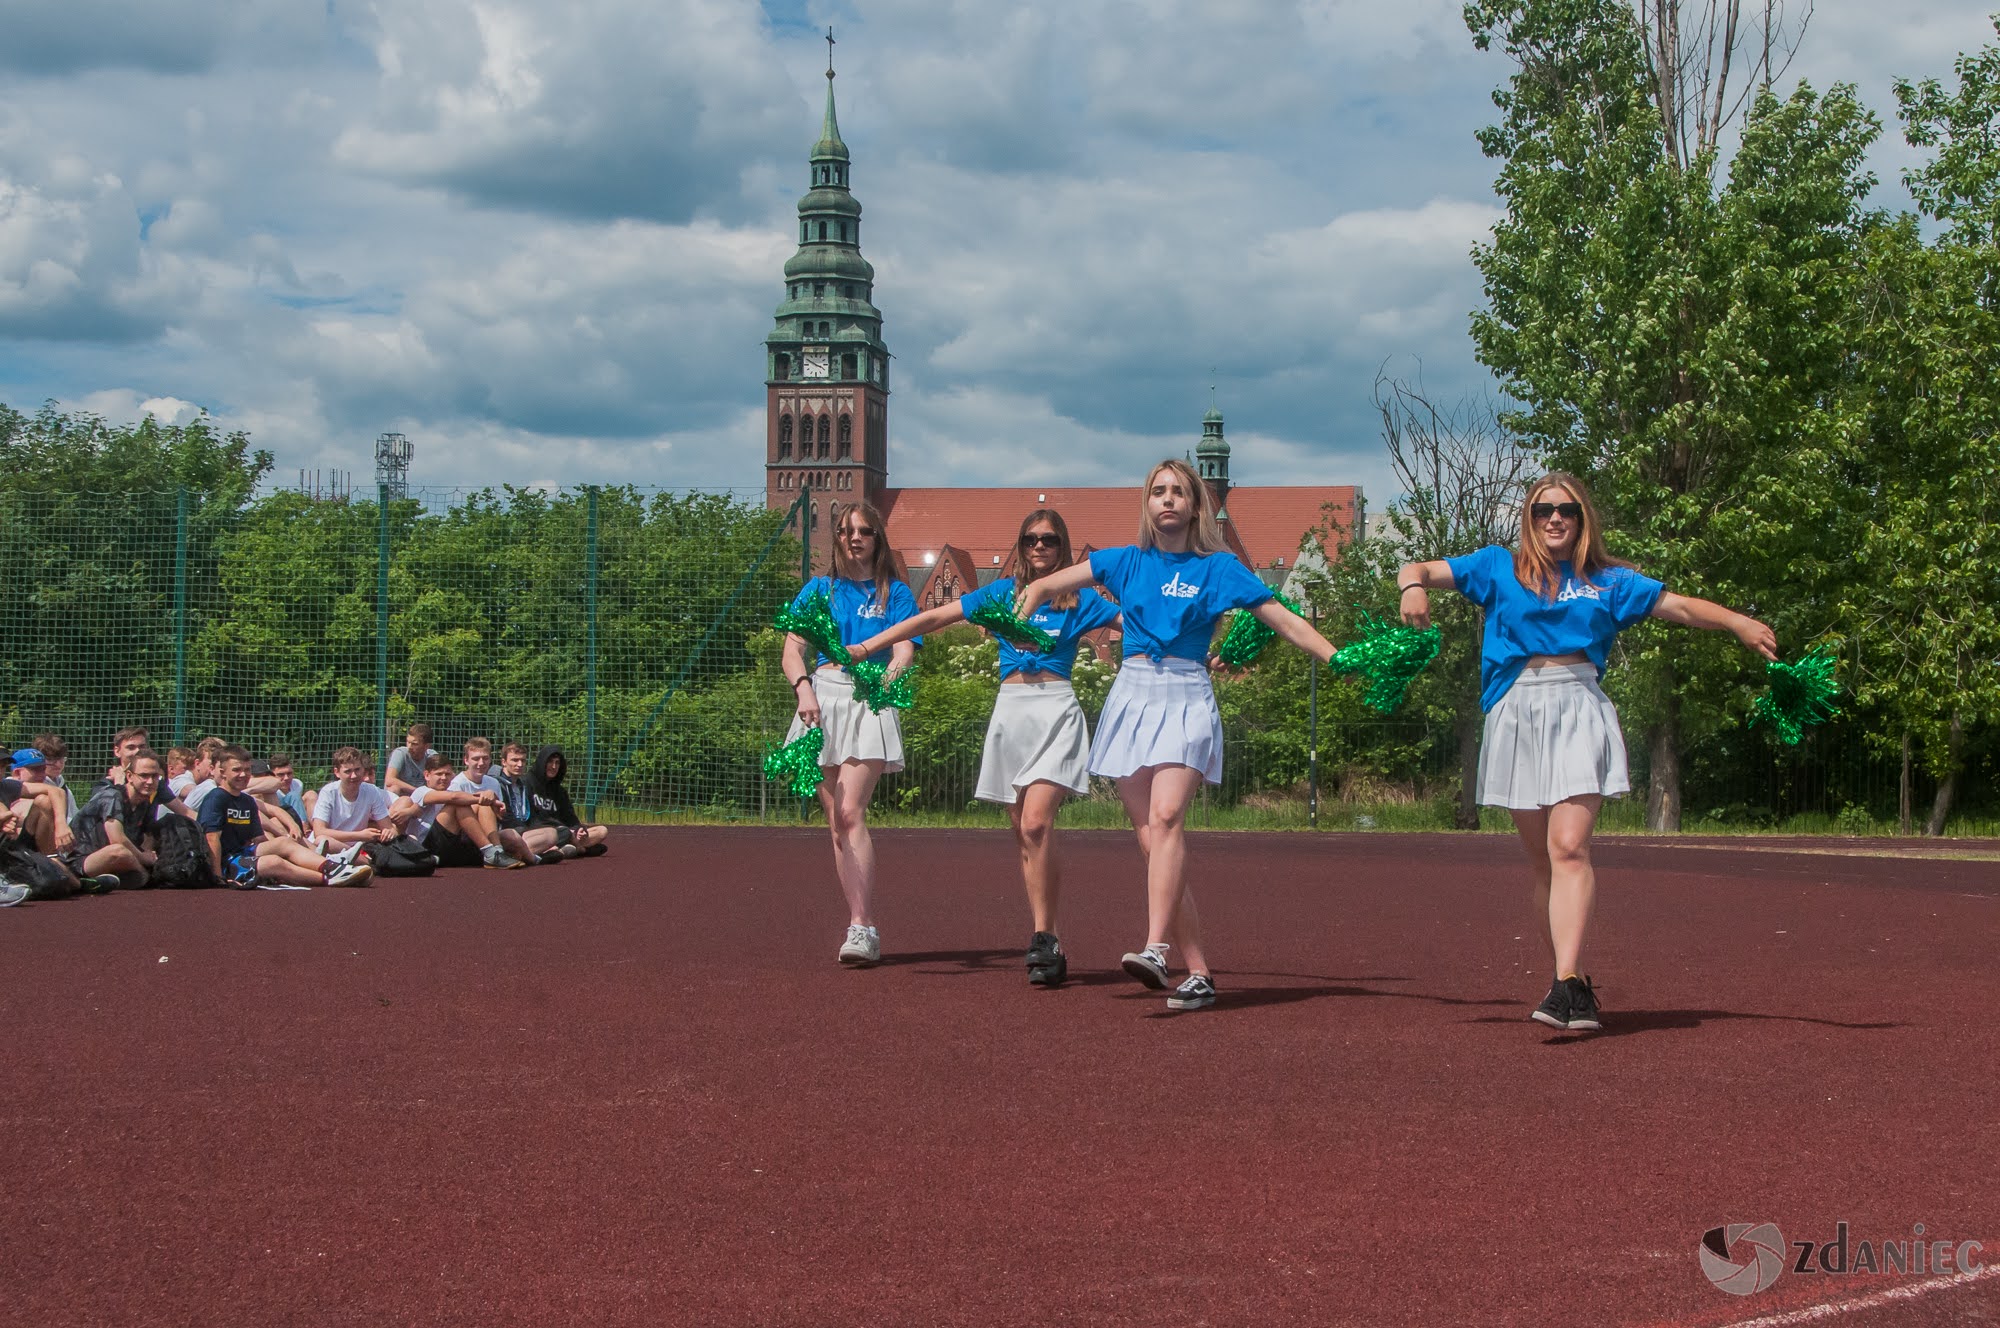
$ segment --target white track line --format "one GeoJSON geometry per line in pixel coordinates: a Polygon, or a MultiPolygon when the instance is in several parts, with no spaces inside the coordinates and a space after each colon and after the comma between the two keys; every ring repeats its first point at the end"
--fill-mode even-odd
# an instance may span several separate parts
{"type": "Polygon", "coordinates": [[[2000,1275],[2000,1263],[1971,1271],[1901,1285],[1854,1299],[1818,1305],[1803,1309],[1732,1322],[1726,1328],[1783,1328],[1837,1317],[1897,1302],[1917,1299],[1933,1292],[1967,1285],[2000,1275]]]}

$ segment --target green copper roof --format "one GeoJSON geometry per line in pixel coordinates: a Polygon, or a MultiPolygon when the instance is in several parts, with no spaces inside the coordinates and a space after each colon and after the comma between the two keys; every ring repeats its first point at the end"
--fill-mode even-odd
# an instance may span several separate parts
{"type": "Polygon", "coordinates": [[[825,111],[821,137],[813,146],[811,159],[815,161],[831,159],[845,161],[849,160],[849,151],[840,136],[838,129],[833,88],[833,73],[829,68],[825,111]]]}

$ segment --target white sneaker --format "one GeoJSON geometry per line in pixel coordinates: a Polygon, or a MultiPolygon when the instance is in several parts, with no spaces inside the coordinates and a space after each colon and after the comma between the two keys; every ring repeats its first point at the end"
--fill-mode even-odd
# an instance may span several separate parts
{"type": "Polygon", "coordinates": [[[1155,943],[1138,952],[1127,953],[1122,957],[1121,966],[1126,973],[1151,989],[1164,991],[1169,985],[1169,971],[1165,956],[1168,946],[1163,943],[1155,943]]]}
{"type": "Polygon", "coordinates": [[[29,897],[30,892],[27,886],[12,882],[0,881],[0,907],[11,907],[25,902],[29,897]]]}
{"type": "Polygon", "coordinates": [[[858,924],[850,924],[838,955],[839,963],[854,966],[866,966],[878,963],[880,958],[880,944],[879,933],[875,927],[858,924]]]}
{"type": "Polygon", "coordinates": [[[335,867],[326,877],[326,883],[330,886],[362,886],[368,883],[373,873],[371,865],[363,863],[348,863],[335,867]]]}

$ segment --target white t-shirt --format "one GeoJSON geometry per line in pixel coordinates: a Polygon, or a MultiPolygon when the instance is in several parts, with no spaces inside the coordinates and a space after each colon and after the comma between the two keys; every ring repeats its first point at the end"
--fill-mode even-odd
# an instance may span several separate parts
{"type": "Polygon", "coordinates": [[[198,810],[201,801],[217,789],[217,782],[212,778],[179,792],[181,799],[191,810],[198,810]]]}
{"type": "Polygon", "coordinates": [[[178,798],[195,781],[190,771],[184,771],[167,781],[168,787],[174,796],[178,798]]]}
{"type": "Polygon", "coordinates": [[[387,820],[392,803],[391,796],[379,786],[365,782],[361,783],[354,799],[350,801],[342,795],[340,781],[331,781],[320,790],[313,809],[313,822],[334,831],[353,832],[366,829],[374,822],[387,820]]]}
{"type": "Polygon", "coordinates": [[[421,811],[411,823],[406,833],[420,840],[424,839],[433,827],[439,812],[446,804],[441,802],[431,803],[431,798],[439,791],[421,783],[407,796],[421,811]]]}
{"type": "Polygon", "coordinates": [[[475,783],[466,772],[459,772],[448,785],[450,791],[476,794],[483,792],[491,793],[500,800],[503,806],[505,802],[504,790],[498,780],[490,772],[475,783]]]}

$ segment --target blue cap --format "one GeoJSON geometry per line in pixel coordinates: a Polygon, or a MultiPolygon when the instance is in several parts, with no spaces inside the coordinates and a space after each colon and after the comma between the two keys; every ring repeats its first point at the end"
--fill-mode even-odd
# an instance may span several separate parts
{"type": "Polygon", "coordinates": [[[12,756],[12,765],[17,768],[36,766],[44,766],[48,763],[45,754],[35,748],[30,747],[16,750],[12,756]]]}

